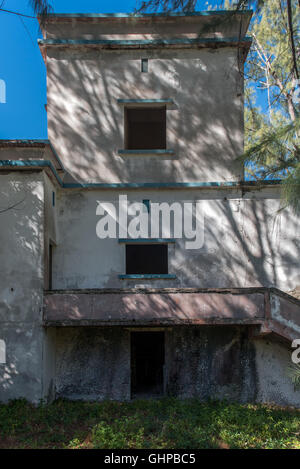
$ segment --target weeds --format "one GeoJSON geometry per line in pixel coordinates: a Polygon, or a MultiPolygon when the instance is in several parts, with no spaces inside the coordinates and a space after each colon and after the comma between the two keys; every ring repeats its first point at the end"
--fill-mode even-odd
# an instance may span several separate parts
{"type": "Polygon", "coordinates": [[[238,404],[222,402],[201,402],[196,399],[183,400],[165,398],[160,400],[139,400],[131,402],[116,402],[108,401],[100,403],[75,402],[59,400],[49,405],[42,404],[34,406],[23,400],[13,401],[6,405],[0,405],[0,448],[119,448],[191,449],[206,448],[300,448],[300,410],[290,408],[286,409],[268,405],[238,404]]]}

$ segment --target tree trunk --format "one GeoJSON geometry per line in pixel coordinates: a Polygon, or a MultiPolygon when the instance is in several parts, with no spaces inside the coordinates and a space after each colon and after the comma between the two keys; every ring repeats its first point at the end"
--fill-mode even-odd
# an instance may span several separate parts
{"type": "Polygon", "coordinates": [[[290,40],[293,63],[294,72],[297,79],[299,79],[299,75],[297,65],[297,61],[295,47],[294,39],[293,26],[292,13],[291,0],[287,0],[287,5],[288,23],[290,40]]]}

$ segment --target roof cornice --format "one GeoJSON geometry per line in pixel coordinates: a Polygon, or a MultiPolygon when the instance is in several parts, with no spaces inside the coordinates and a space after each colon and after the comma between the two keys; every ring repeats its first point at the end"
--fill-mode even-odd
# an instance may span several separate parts
{"type": "Polygon", "coordinates": [[[246,36],[241,38],[235,37],[196,38],[192,39],[186,38],[157,39],[139,40],[116,40],[94,39],[90,40],[86,39],[38,39],[39,45],[44,46],[90,46],[102,48],[130,48],[157,47],[161,46],[166,47],[175,47],[175,48],[196,46],[196,48],[201,47],[222,46],[224,47],[251,44],[251,37],[246,36]]]}
{"type": "Polygon", "coordinates": [[[54,167],[51,161],[45,160],[0,160],[0,171],[15,170],[27,170],[35,171],[48,170],[52,175],[61,188],[65,189],[114,190],[122,190],[126,189],[130,190],[151,189],[155,190],[160,189],[168,190],[175,189],[188,189],[195,190],[222,189],[249,190],[272,186],[279,187],[282,181],[278,179],[274,180],[246,181],[238,181],[188,182],[139,182],[131,183],[127,182],[123,183],[104,183],[64,182],[54,167]]]}
{"type": "Polygon", "coordinates": [[[188,18],[203,17],[226,16],[243,15],[252,17],[253,11],[249,9],[243,10],[214,10],[202,11],[180,12],[171,12],[149,13],[51,13],[47,15],[47,22],[56,22],[61,21],[66,22],[75,20],[78,21],[106,21],[104,20],[117,21],[123,19],[137,21],[135,20],[165,21],[171,19],[176,20],[176,18],[188,18]]]}

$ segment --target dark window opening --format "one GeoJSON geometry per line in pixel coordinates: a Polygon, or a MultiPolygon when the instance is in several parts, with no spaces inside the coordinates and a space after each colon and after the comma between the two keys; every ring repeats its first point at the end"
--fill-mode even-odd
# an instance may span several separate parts
{"type": "Polygon", "coordinates": [[[143,394],[150,395],[159,395],[163,394],[164,368],[164,357],[165,353],[164,340],[164,332],[131,332],[131,393],[132,397],[143,394]]]}
{"type": "Polygon", "coordinates": [[[168,244],[139,244],[141,245],[133,244],[126,244],[126,274],[168,274],[168,244]]]}
{"type": "Polygon", "coordinates": [[[152,108],[125,108],[125,149],[166,149],[166,107],[152,108]]]}
{"type": "Polygon", "coordinates": [[[147,73],[148,71],[148,59],[144,59],[146,58],[142,59],[141,60],[141,72],[147,73]]]}

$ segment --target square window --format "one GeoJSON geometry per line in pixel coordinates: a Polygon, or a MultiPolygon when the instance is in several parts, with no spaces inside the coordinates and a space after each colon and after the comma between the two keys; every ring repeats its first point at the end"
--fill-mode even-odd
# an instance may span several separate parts
{"type": "Polygon", "coordinates": [[[126,244],[126,274],[168,274],[168,244],[126,244]]]}
{"type": "Polygon", "coordinates": [[[153,108],[148,107],[138,108],[125,108],[125,149],[136,150],[161,149],[166,149],[166,106],[153,108]]]}

